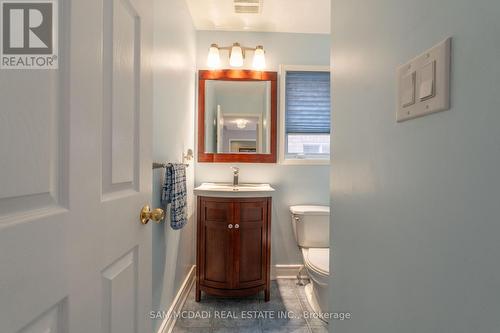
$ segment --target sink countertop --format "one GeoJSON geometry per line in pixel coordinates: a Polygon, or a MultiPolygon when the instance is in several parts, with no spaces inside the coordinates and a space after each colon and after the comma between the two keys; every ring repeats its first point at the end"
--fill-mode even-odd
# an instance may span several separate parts
{"type": "Polygon", "coordinates": [[[231,183],[203,183],[194,189],[194,194],[203,196],[222,197],[267,197],[271,196],[275,189],[270,186],[270,184],[254,184],[256,183],[248,184],[242,183],[234,187],[231,183]]]}

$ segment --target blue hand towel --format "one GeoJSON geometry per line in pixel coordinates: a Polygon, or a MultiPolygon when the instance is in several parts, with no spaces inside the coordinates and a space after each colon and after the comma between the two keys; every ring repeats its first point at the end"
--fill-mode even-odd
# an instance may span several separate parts
{"type": "Polygon", "coordinates": [[[170,223],[172,228],[176,230],[182,228],[187,222],[187,201],[186,178],[186,166],[182,163],[173,163],[167,165],[166,169],[165,180],[162,193],[162,200],[165,207],[169,204],[171,204],[170,211],[170,223]]]}

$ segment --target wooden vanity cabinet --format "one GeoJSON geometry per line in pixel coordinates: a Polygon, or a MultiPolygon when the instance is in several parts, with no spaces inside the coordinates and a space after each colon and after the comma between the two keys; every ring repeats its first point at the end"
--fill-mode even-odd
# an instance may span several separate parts
{"type": "Polygon", "coordinates": [[[201,300],[201,291],[218,296],[231,297],[248,296],[264,290],[265,300],[268,301],[270,297],[270,257],[271,223],[271,197],[245,198],[225,198],[198,196],[197,203],[197,263],[196,302],[201,300]]]}

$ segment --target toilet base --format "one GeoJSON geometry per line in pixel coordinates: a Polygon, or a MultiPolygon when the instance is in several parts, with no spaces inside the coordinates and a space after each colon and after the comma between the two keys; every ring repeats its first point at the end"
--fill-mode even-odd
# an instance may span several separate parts
{"type": "Polygon", "coordinates": [[[321,313],[321,310],[313,289],[313,284],[311,283],[313,282],[309,283],[305,286],[305,292],[307,300],[310,306],[315,313],[321,313]]]}
{"type": "Polygon", "coordinates": [[[320,315],[318,319],[322,320],[326,323],[328,323],[328,321],[322,318],[320,314],[324,313],[323,312],[320,306],[313,287],[313,282],[309,283],[305,286],[305,294],[308,302],[313,311],[317,314],[320,315]]]}

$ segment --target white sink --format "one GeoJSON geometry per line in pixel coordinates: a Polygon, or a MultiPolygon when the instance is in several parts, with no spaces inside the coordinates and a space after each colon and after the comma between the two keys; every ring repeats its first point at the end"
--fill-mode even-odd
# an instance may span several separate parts
{"type": "Polygon", "coordinates": [[[266,197],[271,196],[275,189],[268,184],[241,184],[234,186],[230,183],[203,183],[194,189],[194,193],[197,195],[207,196],[226,197],[266,197]]]}

